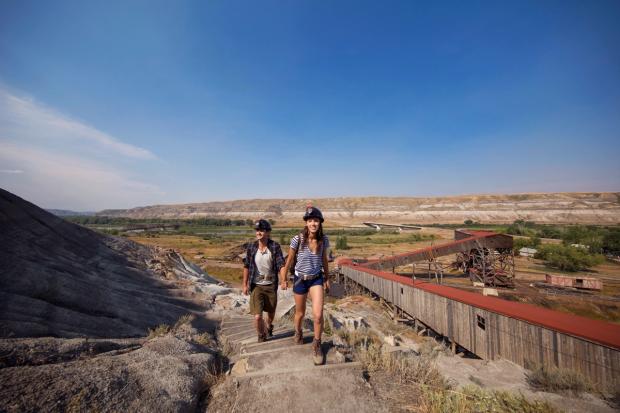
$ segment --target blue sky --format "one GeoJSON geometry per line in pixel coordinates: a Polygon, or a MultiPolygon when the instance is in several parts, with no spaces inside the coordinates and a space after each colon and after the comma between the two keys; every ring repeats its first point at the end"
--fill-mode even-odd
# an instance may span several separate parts
{"type": "Polygon", "coordinates": [[[560,191],[619,191],[620,183],[620,2],[614,1],[427,2],[301,1],[202,1],[44,2],[7,0],[0,3],[0,186],[45,207],[95,210],[154,204],[257,198],[312,198],[334,196],[413,196],[560,191]]]}

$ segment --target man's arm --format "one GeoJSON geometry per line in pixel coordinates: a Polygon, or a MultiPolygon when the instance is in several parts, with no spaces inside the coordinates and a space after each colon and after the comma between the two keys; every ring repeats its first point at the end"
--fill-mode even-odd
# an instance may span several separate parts
{"type": "Polygon", "coordinates": [[[281,244],[276,243],[275,252],[275,262],[276,274],[280,274],[279,273],[281,269],[285,264],[282,249],[280,245],[281,244]]]}
{"type": "Polygon", "coordinates": [[[243,287],[242,285],[243,293],[244,295],[248,295],[248,291],[249,285],[248,287],[249,277],[249,269],[246,267],[244,267],[243,270],[243,287]]]}
{"type": "Polygon", "coordinates": [[[243,260],[244,264],[243,273],[243,282],[242,286],[243,292],[244,295],[248,295],[248,291],[249,287],[248,285],[249,281],[249,269],[251,257],[251,248],[247,247],[249,248],[246,248],[246,255],[243,260]]]}

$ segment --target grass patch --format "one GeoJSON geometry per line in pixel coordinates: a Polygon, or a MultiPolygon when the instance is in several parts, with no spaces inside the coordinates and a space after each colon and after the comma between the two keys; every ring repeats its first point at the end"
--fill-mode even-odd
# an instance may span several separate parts
{"type": "Polygon", "coordinates": [[[215,340],[210,333],[206,332],[201,334],[200,334],[193,337],[193,341],[198,344],[211,348],[216,348],[217,344],[215,340]]]}
{"type": "Polygon", "coordinates": [[[206,272],[219,280],[229,283],[237,285],[242,284],[243,276],[243,269],[241,268],[220,267],[220,266],[207,265],[205,268],[206,272]]]}
{"type": "Polygon", "coordinates": [[[512,413],[555,413],[559,411],[546,402],[534,400],[528,400],[522,395],[504,391],[489,391],[476,386],[469,386],[462,389],[455,390],[436,368],[431,355],[414,356],[396,352],[384,352],[381,346],[372,342],[368,347],[359,346],[355,349],[357,357],[371,377],[375,373],[389,377],[390,387],[394,384],[398,384],[400,394],[409,392],[408,388],[417,393],[417,402],[409,407],[414,411],[429,413],[507,412],[512,413]]]}
{"type": "Polygon", "coordinates": [[[161,324],[156,327],[152,329],[148,329],[148,339],[164,336],[168,334],[177,332],[185,326],[187,325],[191,326],[191,322],[195,319],[195,315],[189,313],[180,317],[175,323],[172,327],[167,324],[161,324]]]}
{"type": "Polygon", "coordinates": [[[372,342],[368,347],[358,347],[356,350],[356,355],[359,360],[367,371],[372,373],[378,371],[387,372],[394,380],[400,384],[421,384],[439,388],[440,389],[448,389],[450,386],[437,369],[432,360],[428,357],[419,357],[404,355],[399,352],[384,352],[382,346],[372,342]]]}
{"type": "Polygon", "coordinates": [[[350,331],[346,328],[334,329],[335,334],[342,338],[350,347],[355,348],[359,347],[363,348],[367,348],[372,345],[380,342],[379,337],[373,332],[364,327],[362,327],[355,330],[350,331]]]}
{"type": "Polygon", "coordinates": [[[333,333],[332,327],[330,322],[329,321],[328,317],[324,314],[323,317],[323,331],[327,336],[331,336],[333,333]]]}
{"type": "MultiPolygon", "coordinates": [[[[421,234],[417,233],[411,234],[402,234],[398,233],[394,234],[385,234],[375,234],[374,236],[366,237],[363,243],[366,243],[378,245],[394,244],[405,243],[414,243],[424,241],[435,240],[437,237],[433,234],[421,234]],[[372,239],[368,242],[368,238],[372,239]]],[[[352,237],[350,241],[359,242],[356,238],[352,237]]]]}
{"type": "Polygon", "coordinates": [[[502,391],[487,391],[475,386],[468,386],[458,391],[448,390],[450,389],[439,390],[427,387],[424,387],[421,392],[419,411],[423,412],[434,413],[497,412],[522,413],[555,413],[559,411],[546,402],[536,401],[529,401],[523,395],[502,391]]]}
{"type": "Polygon", "coordinates": [[[169,333],[171,330],[170,326],[166,324],[161,324],[153,329],[149,329],[148,332],[148,339],[151,339],[157,337],[163,336],[169,333]]]}
{"type": "Polygon", "coordinates": [[[180,317],[175,324],[173,328],[173,330],[177,330],[178,329],[184,325],[189,324],[195,319],[195,315],[191,314],[188,313],[180,317]]]}
{"type": "Polygon", "coordinates": [[[584,392],[590,392],[594,390],[593,384],[579,372],[572,370],[531,364],[527,367],[531,370],[527,375],[527,381],[530,386],[537,390],[558,393],[565,393],[578,395],[584,392]]]}

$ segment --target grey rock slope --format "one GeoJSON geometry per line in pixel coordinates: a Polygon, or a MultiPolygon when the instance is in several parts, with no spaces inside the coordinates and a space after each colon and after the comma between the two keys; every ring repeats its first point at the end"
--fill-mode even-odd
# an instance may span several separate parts
{"type": "Polygon", "coordinates": [[[173,284],[148,271],[147,263],[153,256],[153,251],[147,247],[119,238],[108,237],[65,221],[0,188],[0,337],[31,337],[44,336],[67,337],[130,337],[144,335],[148,328],[164,323],[171,324],[184,314],[205,309],[199,302],[186,298],[188,292],[179,290],[173,284]]]}
{"type": "Polygon", "coordinates": [[[187,322],[166,335],[147,339],[68,339],[46,338],[11,339],[0,340],[0,412],[196,412],[214,373],[218,369],[217,358],[212,350],[193,341],[198,332],[187,322]]]}

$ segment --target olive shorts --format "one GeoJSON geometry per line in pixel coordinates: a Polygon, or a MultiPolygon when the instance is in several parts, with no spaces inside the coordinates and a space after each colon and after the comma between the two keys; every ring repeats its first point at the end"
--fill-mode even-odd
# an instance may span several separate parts
{"type": "Polygon", "coordinates": [[[275,312],[277,304],[277,295],[272,283],[271,285],[256,285],[253,289],[250,296],[250,313],[256,315],[262,315],[263,311],[270,313],[275,312]]]}

